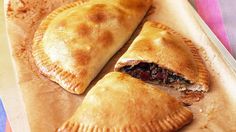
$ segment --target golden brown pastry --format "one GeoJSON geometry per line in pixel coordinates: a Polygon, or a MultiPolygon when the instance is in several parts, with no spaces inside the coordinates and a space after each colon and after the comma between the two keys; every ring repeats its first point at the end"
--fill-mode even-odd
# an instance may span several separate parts
{"type": "Polygon", "coordinates": [[[151,5],[151,0],[89,0],[85,1],[80,0],[80,1],[72,3],[55,10],[43,20],[35,34],[32,49],[32,53],[35,60],[36,64],[42,73],[43,74],[60,85],[69,92],[78,94],[83,93],[86,88],[93,79],[107,62],[122,46],[129,38],[151,5]]]}
{"type": "Polygon", "coordinates": [[[59,130],[60,131],[80,132],[84,131],[89,132],[104,132],[127,131],[131,132],[160,131],[167,132],[176,130],[191,122],[193,117],[192,113],[188,109],[184,107],[173,97],[153,86],[152,85],[132,77],[130,75],[118,72],[109,73],[94,86],[88,93],[84,99],[81,105],[70,119],[63,124],[59,130]]]}
{"type": "Polygon", "coordinates": [[[168,27],[156,22],[146,22],[143,27],[142,31],[134,41],[126,52],[118,61],[115,67],[115,70],[127,73],[135,77],[151,83],[159,84],[177,88],[178,90],[183,91],[187,90],[194,91],[200,91],[204,92],[208,91],[209,87],[209,78],[208,72],[198,52],[193,43],[189,40],[183,37],[168,27]]]}

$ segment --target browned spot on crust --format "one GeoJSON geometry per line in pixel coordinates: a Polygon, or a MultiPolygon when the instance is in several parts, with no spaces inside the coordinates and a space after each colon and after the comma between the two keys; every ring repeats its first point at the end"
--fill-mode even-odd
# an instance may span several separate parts
{"type": "Polygon", "coordinates": [[[98,43],[100,43],[104,46],[108,46],[111,45],[114,40],[113,36],[111,32],[107,30],[103,31],[98,37],[98,43]]]}
{"type": "Polygon", "coordinates": [[[164,41],[161,43],[164,48],[167,49],[171,49],[172,51],[176,51],[176,53],[179,52],[177,53],[182,54],[182,50],[183,51],[185,50],[182,44],[183,44],[183,42],[171,36],[168,36],[168,34],[161,38],[161,41],[164,41]]]}
{"type": "Polygon", "coordinates": [[[102,4],[97,4],[93,6],[89,11],[88,15],[88,19],[94,23],[98,24],[102,23],[106,21],[108,16],[107,17],[107,12],[104,10],[106,5],[102,4]]]}
{"type": "Polygon", "coordinates": [[[87,65],[90,61],[91,58],[88,52],[84,51],[79,49],[79,50],[74,51],[72,54],[75,59],[77,64],[80,65],[87,65]]]}
{"type": "Polygon", "coordinates": [[[87,74],[87,70],[86,69],[82,69],[79,74],[81,77],[85,77],[87,74]]]}
{"type": "Polygon", "coordinates": [[[118,13],[118,17],[117,17],[119,24],[120,24],[125,27],[125,29],[129,30],[131,26],[130,25],[130,24],[127,20],[127,13],[122,10],[118,8],[116,8],[116,9],[118,13]]]}
{"type": "Polygon", "coordinates": [[[58,27],[65,27],[67,24],[68,23],[64,20],[63,19],[60,23],[59,21],[58,27]]]}
{"type": "Polygon", "coordinates": [[[87,25],[83,23],[79,25],[76,30],[77,30],[78,35],[84,37],[84,36],[88,36],[91,32],[91,28],[87,25]]]}
{"type": "Polygon", "coordinates": [[[93,6],[92,9],[98,8],[103,9],[107,6],[104,4],[97,4],[93,6]]]}
{"type": "Polygon", "coordinates": [[[120,4],[129,9],[140,10],[144,9],[147,5],[146,2],[151,2],[149,0],[145,1],[146,0],[128,0],[130,1],[126,0],[120,0],[120,4]]]}
{"type": "Polygon", "coordinates": [[[120,75],[116,78],[119,80],[125,80],[125,77],[128,76],[129,76],[129,75],[122,73],[123,74],[118,74],[120,75]]]}
{"type": "Polygon", "coordinates": [[[149,40],[144,39],[139,41],[134,45],[133,50],[142,51],[148,52],[156,50],[153,48],[153,45],[151,41],[149,40]]]}

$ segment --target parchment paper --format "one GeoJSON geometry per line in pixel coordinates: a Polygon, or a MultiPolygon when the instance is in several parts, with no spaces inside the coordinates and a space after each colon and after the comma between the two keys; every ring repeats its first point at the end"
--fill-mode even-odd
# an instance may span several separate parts
{"type": "MultiPolygon", "coordinates": [[[[42,131],[46,132],[55,131],[63,122],[69,118],[80,104],[86,94],[95,83],[108,72],[113,70],[114,65],[118,59],[127,49],[132,39],[111,59],[89,87],[83,95],[74,95],[67,92],[58,85],[40,74],[33,61],[31,50],[33,35],[41,20],[54,9],[72,1],[68,0],[12,0],[9,5],[7,13],[8,13],[8,28],[14,60],[16,61],[17,67],[18,82],[23,96],[30,126],[32,132],[42,131]]],[[[189,8],[189,4],[187,0],[154,0],[154,9],[151,15],[147,19],[159,21],[160,22],[171,27],[196,43],[210,73],[211,81],[210,90],[201,101],[194,103],[190,108],[194,114],[194,121],[189,125],[180,130],[183,131],[236,131],[236,76],[235,74],[222,58],[218,51],[209,40],[193,16],[189,8]]],[[[138,30],[134,34],[132,38],[137,35],[138,30]]],[[[169,89],[165,88],[166,91],[171,93],[169,89]]]]}

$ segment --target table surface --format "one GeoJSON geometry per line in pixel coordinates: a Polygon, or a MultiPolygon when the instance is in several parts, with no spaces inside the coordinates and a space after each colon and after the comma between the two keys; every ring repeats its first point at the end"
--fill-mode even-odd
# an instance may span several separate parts
{"type": "MultiPolygon", "coordinates": [[[[0,96],[1,100],[0,101],[2,101],[0,107],[0,132],[4,132],[4,129],[9,132],[10,131],[9,126],[8,119],[7,121],[5,110],[7,110],[7,111],[13,113],[10,115],[6,115],[11,119],[15,119],[9,121],[23,131],[25,130],[29,130],[29,126],[28,125],[24,125],[20,124],[23,123],[27,124],[28,121],[22,119],[26,119],[28,118],[23,118],[21,117],[26,117],[26,114],[23,103],[23,99],[21,95],[20,96],[20,91],[17,87],[14,65],[12,62],[11,55],[8,44],[7,39],[6,28],[5,24],[4,15],[3,0],[0,0],[0,51],[0,96]],[[8,102],[8,104],[15,104],[14,106],[12,105],[4,105],[5,102],[8,102]],[[6,109],[4,110],[2,106],[6,109]],[[6,127],[1,127],[4,126],[6,127]]],[[[13,127],[13,131],[15,131],[13,127]]]]}

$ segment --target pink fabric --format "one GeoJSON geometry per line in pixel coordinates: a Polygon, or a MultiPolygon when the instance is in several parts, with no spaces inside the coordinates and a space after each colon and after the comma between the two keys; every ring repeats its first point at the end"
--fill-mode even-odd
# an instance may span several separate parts
{"type": "Polygon", "coordinates": [[[5,132],[12,132],[9,121],[7,119],[6,122],[5,132]]]}
{"type": "Polygon", "coordinates": [[[197,10],[199,14],[202,18],[207,24],[219,39],[224,45],[229,52],[232,53],[232,51],[228,37],[225,29],[224,25],[220,8],[219,1],[217,0],[195,0],[195,5],[197,10]]]}

